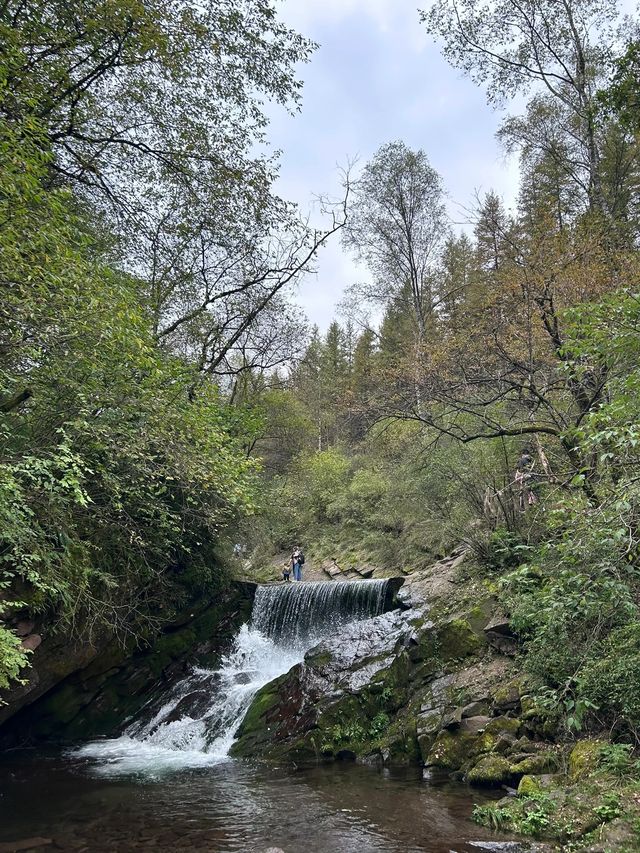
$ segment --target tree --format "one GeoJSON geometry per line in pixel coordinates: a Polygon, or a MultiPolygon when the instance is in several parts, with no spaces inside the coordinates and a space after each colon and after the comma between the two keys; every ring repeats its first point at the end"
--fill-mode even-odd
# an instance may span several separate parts
{"type": "Polygon", "coordinates": [[[442,299],[437,276],[439,258],[448,230],[441,179],[429,164],[426,154],[421,150],[414,152],[401,142],[392,142],[380,148],[354,185],[347,226],[343,233],[343,243],[368,265],[373,277],[373,286],[353,286],[353,295],[385,307],[394,301],[407,296],[412,314],[418,348],[427,337],[427,327],[442,299]]]}
{"type": "Polygon", "coordinates": [[[609,85],[598,94],[600,102],[606,110],[615,112],[621,123],[632,132],[637,134],[640,130],[640,37],[628,43],[624,52],[613,63],[614,73],[609,85]]]}
{"type": "MultiPolygon", "coordinates": [[[[0,3],[0,597],[0,687],[16,676],[27,659],[10,627],[18,614],[42,614],[50,631],[61,625],[70,635],[94,643],[147,638],[185,599],[219,590],[224,572],[216,552],[225,527],[255,510],[256,462],[248,453],[274,401],[267,399],[262,410],[239,403],[254,377],[266,397],[264,375],[296,354],[305,344],[306,322],[290,305],[286,290],[312,262],[318,247],[343,224],[344,202],[329,210],[328,226],[316,230],[271,191],[275,163],[260,152],[266,126],[263,100],[272,98],[295,109],[300,91],[293,66],[308,56],[312,45],[279,23],[270,0],[224,0],[214,4],[78,0],[52,2],[7,0],[0,3]]],[[[308,431],[307,415],[295,404],[291,412],[308,431]]]]}
{"type": "Polygon", "coordinates": [[[477,83],[486,84],[489,100],[498,104],[507,97],[534,89],[535,96],[529,103],[526,117],[509,120],[503,129],[503,137],[516,147],[535,146],[540,157],[556,154],[558,134],[562,135],[563,163],[576,191],[583,194],[590,208],[603,215],[611,215],[603,189],[601,169],[602,147],[596,116],[597,83],[614,51],[616,25],[619,15],[616,3],[598,0],[501,0],[488,4],[479,0],[436,0],[429,11],[420,12],[429,32],[444,41],[444,54],[451,64],[466,71],[477,83]],[[539,127],[541,111],[552,121],[535,139],[529,130],[533,126],[539,127]]]}
{"type": "Polygon", "coordinates": [[[261,153],[267,122],[263,105],[269,99],[295,110],[301,93],[294,66],[308,59],[314,45],[280,23],[270,2],[247,0],[203,4],[182,0],[172,4],[93,0],[75,0],[71,3],[6,0],[0,25],[0,60],[3,70],[0,116],[14,129],[37,125],[44,154],[49,157],[47,186],[68,186],[102,229],[116,266],[135,277],[153,315],[156,336],[163,346],[196,363],[201,371],[227,377],[247,361],[273,365],[287,359],[281,343],[297,338],[285,321],[278,336],[266,333],[275,320],[292,313],[284,297],[292,284],[310,266],[319,247],[342,226],[344,209],[333,207],[321,228],[313,228],[271,191],[276,167],[273,158],[261,153]]]}
{"type": "Polygon", "coordinates": [[[477,268],[477,258],[475,254],[475,248],[471,239],[463,232],[461,235],[452,235],[446,241],[442,258],[442,270],[444,291],[446,295],[443,301],[441,313],[453,327],[456,322],[456,318],[469,296],[477,268]]]}
{"type": "Polygon", "coordinates": [[[352,367],[347,395],[347,425],[350,441],[357,442],[364,437],[374,404],[373,397],[375,395],[378,379],[376,360],[376,336],[373,330],[366,328],[357,338],[353,353],[352,367]]]}
{"type": "Polygon", "coordinates": [[[474,235],[476,239],[476,246],[477,260],[481,269],[497,272],[508,259],[508,242],[509,220],[501,200],[494,192],[488,192],[480,204],[474,223],[474,235]]]}

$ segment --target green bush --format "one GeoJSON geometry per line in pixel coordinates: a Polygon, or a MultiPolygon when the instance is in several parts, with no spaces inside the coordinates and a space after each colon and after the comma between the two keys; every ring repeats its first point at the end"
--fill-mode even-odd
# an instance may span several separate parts
{"type": "MultiPolygon", "coordinates": [[[[614,630],[597,649],[597,653],[592,655],[582,668],[578,683],[578,689],[581,694],[588,696],[597,704],[601,715],[613,722],[622,722],[640,735],[640,624],[631,624],[614,630]]],[[[615,753],[605,756],[605,762],[614,763],[615,753]]]]}

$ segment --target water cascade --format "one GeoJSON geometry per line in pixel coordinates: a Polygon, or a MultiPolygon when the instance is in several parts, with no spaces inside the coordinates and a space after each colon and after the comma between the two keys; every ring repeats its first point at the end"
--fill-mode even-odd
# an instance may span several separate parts
{"type": "Polygon", "coordinates": [[[383,612],[388,584],[387,580],[353,581],[315,583],[294,583],[283,586],[262,586],[257,589],[252,616],[252,628],[280,643],[294,644],[305,649],[350,621],[366,619],[383,612]]]}
{"type": "Polygon", "coordinates": [[[139,718],[130,722],[120,738],[92,742],[75,751],[75,755],[96,759],[95,771],[102,775],[118,775],[124,773],[153,773],[190,766],[201,766],[225,760],[236,733],[253,698],[259,689],[303,660],[306,651],[347,624],[376,616],[389,607],[389,588],[387,580],[362,580],[345,582],[297,583],[257,587],[251,622],[241,628],[229,653],[224,656],[217,671],[197,668],[170,689],[150,701],[139,718]]]}

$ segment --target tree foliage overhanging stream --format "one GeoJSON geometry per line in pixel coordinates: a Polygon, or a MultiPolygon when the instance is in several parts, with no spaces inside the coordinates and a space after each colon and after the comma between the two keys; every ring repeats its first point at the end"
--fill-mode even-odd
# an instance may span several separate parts
{"type": "MultiPolygon", "coordinates": [[[[302,103],[299,71],[319,47],[281,22],[272,1],[0,0],[0,660],[1,720],[33,701],[101,655],[140,656],[159,642],[179,648],[188,619],[224,621],[241,562],[245,579],[274,581],[291,544],[302,542],[313,565],[352,576],[403,574],[427,586],[461,545],[467,557],[450,608],[479,595],[504,616],[529,715],[565,757],[575,740],[596,743],[597,768],[618,797],[594,807],[603,825],[625,817],[625,833],[639,817],[634,799],[640,740],[640,157],[640,24],[603,0],[435,0],[416,17],[452,64],[485,90],[489,101],[501,109],[516,97],[521,111],[504,118],[498,136],[507,153],[519,157],[519,192],[512,210],[492,190],[477,198],[464,229],[456,228],[447,212],[446,188],[424,152],[398,140],[385,143],[360,169],[345,170],[343,198],[322,200],[317,225],[274,191],[279,162],[268,150],[268,101],[294,113],[302,103]],[[367,283],[348,286],[341,308],[345,319],[320,332],[294,303],[295,285],[314,268],[319,248],[337,238],[369,272],[367,283]],[[67,658],[43,678],[34,664],[46,654],[67,658]],[[247,564],[232,555],[232,542],[242,543],[247,564]]],[[[519,831],[563,833],[544,794],[538,793],[539,827],[515,807],[479,810],[479,820],[519,831]]],[[[378,714],[412,720],[414,754],[420,751],[411,697],[393,705],[390,693],[378,714]]],[[[358,722],[364,743],[384,753],[376,726],[358,722]]]]}

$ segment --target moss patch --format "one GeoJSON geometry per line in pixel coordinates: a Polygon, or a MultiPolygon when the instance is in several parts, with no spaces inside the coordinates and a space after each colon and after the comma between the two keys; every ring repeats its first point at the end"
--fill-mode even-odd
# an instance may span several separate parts
{"type": "Polygon", "coordinates": [[[556,772],[559,768],[558,757],[554,752],[548,750],[534,754],[517,762],[512,764],[511,771],[514,775],[525,774],[529,776],[556,772]]]}
{"type": "Polygon", "coordinates": [[[512,776],[510,764],[508,760],[498,755],[490,754],[482,757],[467,773],[466,778],[469,783],[474,785],[495,786],[505,783],[511,780],[512,776]]]}
{"type": "Polygon", "coordinates": [[[425,763],[429,766],[437,767],[442,769],[457,770],[484,749],[484,744],[480,736],[459,732],[441,731],[438,735],[429,752],[425,763]]]}
{"type": "Polygon", "coordinates": [[[494,804],[477,807],[474,813],[475,819],[484,825],[503,830],[559,842],[566,851],[590,853],[631,853],[640,849],[640,780],[622,780],[602,772],[596,772],[592,775],[574,780],[555,776],[524,776],[519,785],[517,797],[504,799],[494,804]]]}
{"type": "Polygon", "coordinates": [[[594,772],[597,768],[599,763],[604,741],[592,739],[583,739],[577,743],[570,753],[569,760],[569,768],[570,774],[573,779],[579,779],[584,778],[594,772]]]}
{"type": "Polygon", "coordinates": [[[480,638],[474,631],[467,619],[453,619],[440,627],[437,634],[439,653],[443,661],[462,659],[478,652],[485,645],[480,638]]]}

